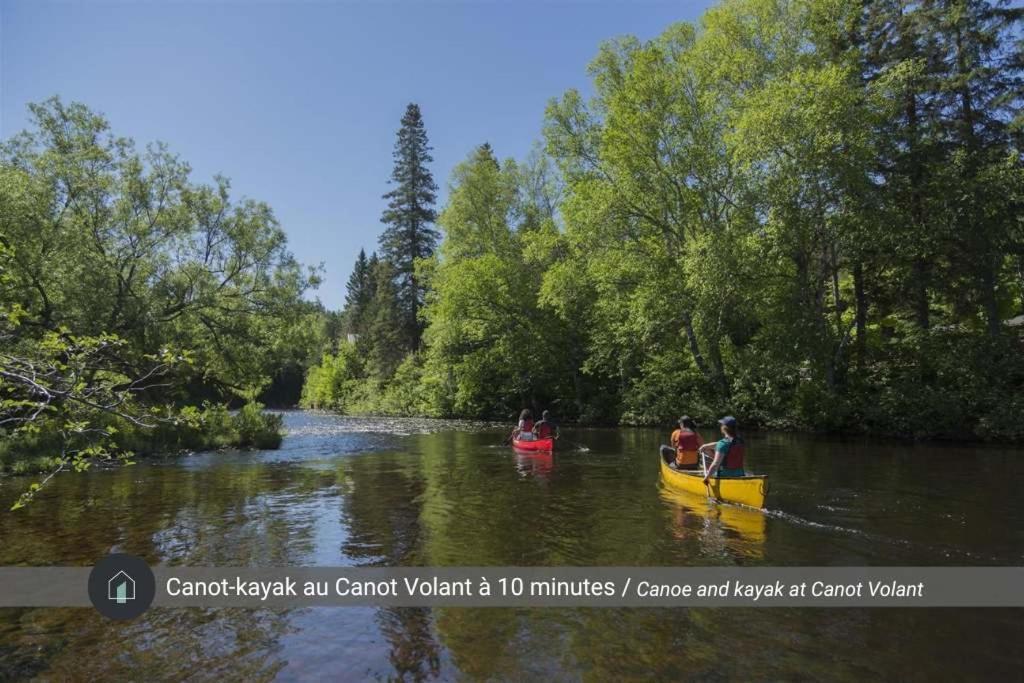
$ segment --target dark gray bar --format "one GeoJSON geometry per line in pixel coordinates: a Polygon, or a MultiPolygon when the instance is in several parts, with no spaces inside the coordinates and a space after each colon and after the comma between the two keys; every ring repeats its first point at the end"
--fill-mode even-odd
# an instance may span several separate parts
{"type": "MultiPolygon", "coordinates": [[[[156,595],[153,606],[178,607],[427,606],[504,607],[713,607],[1024,607],[1024,567],[583,567],[303,568],[299,567],[261,568],[155,567],[156,595]]],[[[86,588],[90,568],[55,567],[27,568],[0,568],[0,606],[90,606],[86,588]]]]}
{"type": "Polygon", "coordinates": [[[91,607],[88,591],[88,580],[91,568],[65,567],[0,567],[0,607],[30,607],[41,606],[91,607]]]}

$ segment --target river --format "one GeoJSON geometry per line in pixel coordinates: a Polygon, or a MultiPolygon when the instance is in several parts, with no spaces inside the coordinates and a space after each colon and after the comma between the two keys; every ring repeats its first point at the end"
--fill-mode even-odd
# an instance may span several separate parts
{"type": "MultiPolygon", "coordinates": [[[[1024,449],[989,446],[907,445],[781,433],[749,434],[748,465],[772,480],[764,513],[714,504],[660,486],[656,448],[668,435],[647,429],[567,429],[555,455],[522,456],[498,445],[503,435],[492,425],[424,420],[362,419],[288,411],[284,445],[277,451],[203,453],[143,461],[133,466],[60,474],[25,510],[5,512],[30,479],[0,479],[0,565],[88,565],[111,550],[139,554],[153,564],[245,566],[638,565],[1024,565],[1024,449]]],[[[1011,609],[533,609],[311,608],[287,610],[152,609],[133,623],[109,622],[90,609],[6,609],[0,609],[0,680],[38,678],[44,680],[568,680],[983,680],[1018,678],[1024,668],[1024,611],[1011,609]]]]}

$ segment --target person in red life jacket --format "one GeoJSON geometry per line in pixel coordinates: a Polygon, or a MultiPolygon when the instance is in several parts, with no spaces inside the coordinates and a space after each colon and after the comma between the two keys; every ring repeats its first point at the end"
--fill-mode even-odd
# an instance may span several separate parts
{"type": "Polygon", "coordinates": [[[690,417],[685,415],[679,418],[679,427],[673,431],[670,438],[671,446],[662,446],[661,451],[666,460],[677,469],[695,469],[699,468],[698,451],[702,442],[695,421],[690,417]]]}
{"type": "Polygon", "coordinates": [[[718,421],[721,426],[722,439],[717,442],[711,442],[700,446],[701,457],[710,458],[711,448],[714,454],[713,459],[707,469],[704,481],[706,485],[712,477],[741,477],[745,475],[744,465],[745,447],[744,441],[738,432],[738,425],[734,416],[726,416],[718,421]]]}
{"type": "Polygon", "coordinates": [[[528,409],[523,409],[520,415],[518,423],[512,434],[512,438],[521,441],[534,441],[536,437],[533,431],[534,427],[534,421],[532,417],[532,412],[528,409]]]}
{"type": "Polygon", "coordinates": [[[536,423],[533,428],[533,432],[538,439],[547,439],[551,438],[558,439],[560,435],[559,428],[556,422],[551,419],[550,411],[544,410],[542,413],[541,420],[536,423]]]}

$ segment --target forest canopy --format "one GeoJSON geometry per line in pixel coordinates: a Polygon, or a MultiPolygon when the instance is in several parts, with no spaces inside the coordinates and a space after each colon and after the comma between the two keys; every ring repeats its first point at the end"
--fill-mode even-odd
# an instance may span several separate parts
{"type": "MultiPolygon", "coordinates": [[[[649,42],[627,37],[602,44],[589,69],[592,97],[571,89],[548,105],[541,146],[525,161],[502,160],[486,142],[471,151],[450,177],[447,203],[437,214],[443,240],[413,258],[423,302],[402,303],[399,292],[410,283],[409,264],[363,254],[367,291],[350,298],[328,352],[307,376],[303,403],[348,412],[508,418],[523,407],[552,407],[562,418],[615,423],[664,423],[683,411],[706,418],[729,411],[751,425],[961,438],[1022,438],[1024,419],[1024,234],[1022,222],[1022,11],[1002,2],[977,1],[848,3],[837,0],[726,0],[693,24],[677,23],[649,42]],[[403,344],[412,303],[423,327],[422,342],[403,344]]],[[[407,230],[407,254],[425,235],[407,230]]],[[[418,176],[398,157],[395,175],[418,176]]],[[[396,234],[391,229],[386,246],[393,254],[396,234]]]]}

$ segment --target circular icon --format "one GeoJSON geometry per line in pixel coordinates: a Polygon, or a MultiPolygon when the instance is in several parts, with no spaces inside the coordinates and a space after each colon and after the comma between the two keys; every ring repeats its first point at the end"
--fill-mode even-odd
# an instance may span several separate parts
{"type": "Polygon", "coordinates": [[[147,563],[138,556],[117,553],[104,556],[93,568],[88,579],[88,594],[93,605],[103,616],[116,620],[132,619],[144,613],[150,607],[155,595],[155,578],[147,563]]]}

